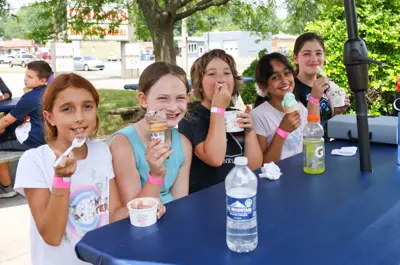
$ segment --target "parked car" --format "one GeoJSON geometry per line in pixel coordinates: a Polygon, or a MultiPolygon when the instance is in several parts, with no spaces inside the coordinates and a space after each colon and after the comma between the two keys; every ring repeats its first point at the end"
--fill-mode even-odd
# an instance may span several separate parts
{"type": "Polygon", "coordinates": [[[103,61],[99,60],[95,57],[91,56],[76,56],[74,57],[73,58],[74,70],[82,70],[86,71],[93,70],[102,70],[105,68],[105,64],[103,61]]]}
{"type": "Polygon", "coordinates": [[[108,56],[108,61],[118,61],[119,60],[116,54],[112,53],[109,53],[108,56]]]}
{"type": "Polygon", "coordinates": [[[15,58],[11,59],[9,62],[9,66],[12,67],[15,65],[19,65],[25,68],[27,64],[31,62],[36,60],[34,55],[30,54],[19,54],[21,55],[16,55],[15,58]]]}
{"type": "Polygon", "coordinates": [[[47,60],[51,60],[51,54],[48,52],[42,52],[38,51],[36,54],[36,57],[39,59],[47,60]]]}
{"type": "Polygon", "coordinates": [[[15,57],[11,55],[0,55],[0,64],[8,64],[11,60],[12,59],[16,58],[15,57]]]}

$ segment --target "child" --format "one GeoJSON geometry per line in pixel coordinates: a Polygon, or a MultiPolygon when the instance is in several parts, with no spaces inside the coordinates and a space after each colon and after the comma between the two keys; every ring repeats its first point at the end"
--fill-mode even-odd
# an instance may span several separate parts
{"type": "MultiPolygon", "coordinates": [[[[26,196],[31,212],[31,252],[33,265],[57,264],[64,265],[87,264],[78,260],[74,252],[75,245],[83,236],[87,232],[128,216],[126,205],[121,205],[114,177],[111,154],[107,145],[102,142],[88,140],[80,147],[74,149],[56,168],[52,167],[55,161],[71,144],[76,136],[89,136],[98,129],[98,123],[97,110],[99,102],[99,95],[91,83],[82,77],[73,73],[61,75],[54,79],[44,93],[42,104],[46,140],[48,144],[25,152],[18,163],[15,190],[26,196]]],[[[160,215],[166,209],[161,209],[160,215]]]]}
{"type": "MultiPolygon", "coordinates": [[[[252,111],[252,117],[254,121],[254,126],[261,149],[263,153],[263,160],[265,163],[278,161],[296,154],[302,152],[302,147],[303,129],[307,122],[308,110],[299,102],[297,111],[285,114],[282,105],[282,101],[286,93],[293,92],[294,86],[293,69],[285,56],[279,53],[271,53],[262,57],[257,64],[255,71],[256,82],[259,89],[258,93],[266,97],[267,101],[264,102],[252,111]]],[[[323,88],[319,87],[312,90],[312,96],[318,100],[308,104],[309,113],[319,114],[319,104],[316,104],[323,93],[323,88]]]]}
{"type": "MultiPolygon", "coordinates": [[[[323,39],[318,35],[314,33],[304,33],[297,38],[294,46],[293,57],[297,67],[297,75],[295,79],[295,93],[298,98],[306,107],[307,101],[313,87],[318,86],[329,81],[327,77],[322,77],[317,79],[319,73],[318,71],[318,67],[324,67],[325,48],[323,39]]],[[[321,124],[326,128],[327,122],[333,115],[342,114],[346,111],[350,104],[348,97],[345,100],[345,106],[336,108],[333,111],[330,105],[327,97],[324,93],[320,100],[321,111],[320,109],[321,124]]],[[[325,90],[329,89],[329,84],[325,86],[325,90]]]]}
{"type": "MultiPolygon", "coordinates": [[[[24,82],[26,87],[31,89],[31,91],[23,95],[14,109],[0,120],[0,150],[5,151],[24,151],[45,144],[42,121],[42,115],[40,109],[40,102],[46,87],[46,83],[52,72],[50,65],[44,61],[33,61],[27,65],[24,82]]],[[[12,190],[8,163],[2,163],[0,166],[0,180],[2,192],[0,198],[8,198],[16,195],[16,192],[12,190]]]]}
{"type": "Polygon", "coordinates": [[[1,78],[0,76],[0,101],[7,100],[5,99],[10,99],[12,96],[12,94],[10,90],[1,78]]]}
{"type": "Polygon", "coordinates": [[[257,138],[252,126],[252,121],[248,112],[240,114],[238,122],[244,131],[236,133],[226,133],[224,115],[225,110],[230,110],[229,106],[232,96],[237,95],[241,82],[241,77],[237,74],[236,65],[233,58],[222,50],[216,49],[208,52],[196,60],[191,69],[191,74],[192,88],[196,97],[201,100],[200,104],[194,106],[188,113],[188,117],[179,123],[179,130],[192,144],[194,152],[190,174],[190,192],[195,192],[213,185],[222,182],[234,165],[233,163],[234,157],[245,155],[249,161],[248,165],[252,170],[261,167],[262,163],[262,154],[257,141],[257,138]]]}
{"type": "Polygon", "coordinates": [[[185,72],[178,66],[163,62],[156,62],[146,68],[141,75],[139,81],[139,92],[137,96],[139,103],[144,110],[161,111],[166,112],[168,128],[165,132],[165,144],[159,140],[151,140],[149,124],[143,119],[120,130],[111,139],[110,146],[113,157],[113,164],[116,176],[116,181],[121,195],[121,199],[124,204],[136,197],[159,197],[164,204],[187,195],[188,191],[189,173],[192,149],[190,143],[174,128],[185,115],[189,93],[188,83],[185,72]]]}

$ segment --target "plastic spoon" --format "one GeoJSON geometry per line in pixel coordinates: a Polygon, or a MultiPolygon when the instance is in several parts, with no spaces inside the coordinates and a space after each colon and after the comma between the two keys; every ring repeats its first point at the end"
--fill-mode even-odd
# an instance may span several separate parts
{"type": "Polygon", "coordinates": [[[60,163],[64,157],[68,156],[68,155],[74,148],[78,148],[82,146],[85,142],[87,138],[85,137],[87,136],[77,136],[73,141],[70,147],[57,159],[53,165],[55,167],[57,167],[60,163]]]}

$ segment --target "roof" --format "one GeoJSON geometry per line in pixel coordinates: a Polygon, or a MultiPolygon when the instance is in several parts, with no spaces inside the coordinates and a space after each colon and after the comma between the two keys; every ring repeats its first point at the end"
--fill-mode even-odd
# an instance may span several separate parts
{"type": "Polygon", "coordinates": [[[293,40],[297,39],[297,36],[292,35],[288,34],[286,34],[281,32],[278,34],[272,35],[272,38],[275,39],[293,39],[293,40]]]}

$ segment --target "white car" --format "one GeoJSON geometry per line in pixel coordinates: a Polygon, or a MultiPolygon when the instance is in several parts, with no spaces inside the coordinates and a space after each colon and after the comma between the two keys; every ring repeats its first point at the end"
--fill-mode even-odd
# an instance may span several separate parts
{"type": "Polygon", "coordinates": [[[11,55],[0,55],[0,64],[7,64],[13,59],[15,59],[15,57],[11,55]]]}
{"type": "Polygon", "coordinates": [[[116,55],[113,53],[109,53],[108,56],[108,61],[118,61],[118,59],[117,55],[116,55]]]}
{"type": "Polygon", "coordinates": [[[92,56],[74,56],[73,59],[74,70],[82,70],[86,71],[93,70],[103,70],[105,67],[105,63],[102,61],[92,56]]]}

